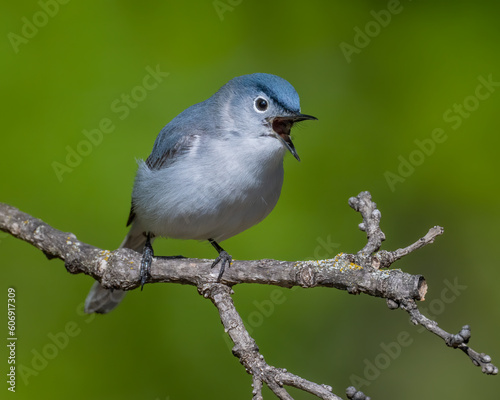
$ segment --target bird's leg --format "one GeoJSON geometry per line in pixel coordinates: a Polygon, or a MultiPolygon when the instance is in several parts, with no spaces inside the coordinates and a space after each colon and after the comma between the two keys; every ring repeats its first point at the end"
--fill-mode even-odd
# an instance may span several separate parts
{"type": "Polygon", "coordinates": [[[219,254],[219,255],[214,261],[211,266],[211,268],[215,267],[219,262],[221,262],[221,266],[217,280],[219,283],[221,279],[225,269],[226,263],[229,268],[231,266],[232,258],[216,241],[212,239],[208,239],[208,240],[212,246],[216,249],[219,254]]]}
{"type": "Polygon", "coordinates": [[[141,292],[144,285],[151,276],[151,267],[152,261],[154,254],[150,239],[151,239],[151,235],[148,231],[146,234],[146,241],[144,246],[142,258],[141,263],[140,273],[141,281],[141,292]]]}

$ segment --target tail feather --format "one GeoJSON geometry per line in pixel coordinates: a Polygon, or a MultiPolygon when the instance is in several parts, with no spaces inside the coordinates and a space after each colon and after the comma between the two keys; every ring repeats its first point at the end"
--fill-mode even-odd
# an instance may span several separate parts
{"type": "Polygon", "coordinates": [[[102,287],[100,283],[97,280],[92,286],[90,291],[85,301],[85,313],[89,314],[94,313],[104,314],[109,312],[115,308],[122,300],[127,291],[106,289],[102,287]]]}
{"type": "MultiPolygon", "coordinates": [[[[104,289],[97,280],[93,285],[85,301],[85,307],[84,309],[86,314],[97,313],[104,314],[110,312],[121,302],[127,292],[125,291],[114,289],[104,289]]],[[[129,232],[120,246],[120,248],[128,248],[139,252],[143,249],[146,239],[143,229],[137,222],[134,221],[129,232]]]]}

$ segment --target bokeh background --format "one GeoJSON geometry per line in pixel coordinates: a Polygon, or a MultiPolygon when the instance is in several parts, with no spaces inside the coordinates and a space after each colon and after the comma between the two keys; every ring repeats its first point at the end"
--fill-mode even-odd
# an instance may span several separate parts
{"type": "MultiPolygon", "coordinates": [[[[409,273],[425,275],[430,289],[422,308],[445,329],[456,333],[464,323],[472,325],[472,348],[489,353],[499,365],[499,260],[500,192],[498,187],[500,131],[500,33],[498,1],[429,1],[186,1],[141,2],[131,1],[31,1],[3,3],[1,15],[2,31],[0,74],[2,122],[0,199],[96,246],[114,250],[124,237],[137,158],[147,158],[159,129],[185,108],[210,96],[229,79],[246,73],[267,72],[282,76],[294,85],[301,97],[302,111],[320,119],[294,128],[294,141],[303,162],[287,157],[285,183],[278,206],[264,222],[222,244],[237,259],[269,258],[291,260],[332,257],[338,252],[355,252],[363,246],[366,238],[357,226],[361,217],[347,206],[348,198],[369,189],[382,212],[382,227],[387,237],[384,248],[390,250],[409,245],[437,223],[445,228],[445,236],[394,265],[409,273]],[[102,121],[111,120],[114,129],[89,148],[83,132],[98,128],[102,121]],[[163,72],[155,89],[140,89],[149,68],[163,72]],[[68,166],[66,158],[72,150],[85,155],[68,166]],[[123,95],[133,98],[129,106],[123,102],[123,95]],[[53,166],[68,168],[57,174],[53,166]],[[426,143],[425,154],[417,143],[426,143]]],[[[133,399],[251,399],[251,378],[232,355],[215,308],[192,287],[160,284],[130,293],[121,306],[108,316],[83,316],[80,309],[93,279],[68,274],[60,260],[48,261],[40,251],[0,231],[1,295],[6,303],[8,286],[17,292],[17,388],[12,398],[133,399]]],[[[411,325],[405,312],[388,310],[384,300],[327,289],[291,290],[255,285],[235,286],[234,302],[268,362],[316,382],[330,384],[340,396],[353,383],[375,399],[473,398],[498,396],[500,378],[483,375],[461,352],[447,348],[440,339],[411,325]]],[[[157,240],[155,253],[214,258],[214,251],[208,243],[157,240]]],[[[0,361],[3,378],[7,367],[5,346],[0,361]]],[[[0,323],[6,336],[6,306],[0,323]]],[[[313,397],[291,390],[297,400],[313,397]]]]}

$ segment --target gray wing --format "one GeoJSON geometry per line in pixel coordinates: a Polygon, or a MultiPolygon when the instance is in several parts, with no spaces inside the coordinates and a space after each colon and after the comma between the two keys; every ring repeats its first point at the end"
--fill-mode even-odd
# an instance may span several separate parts
{"type": "Polygon", "coordinates": [[[192,146],[198,135],[199,137],[199,132],[194,133],[193,132],[184,135],[172,144],[167,142],[155,147],[150,155],[146,160],[146,165],[152,170],[158,170],[164,168],[172,163],[177,156],[188,151],[192,146]]]}
{"type": "MultiPolygon", "coordinates": [[[[152,170],[158,170],[166,167],[172,163],[178,156],[188,151],[196,140],[199,137],[210,133],[210,128],[213,116],[206,110],[207,101],[193,105],[177,116],[161,130],[156,139],[151,153],[146,160],[146,165],[152,170]]],[[[132,203],[127,225],[131,224],[135,216],[133,203],[132,203]]]]}
{"type": "Polygon", "coordinates": [[[161,130],[156,139],[151,153],[146,162],[149,168],[154,170],[163,168],[171,163],[173,158],[183,152],[188,151],[197,136],[201,136],[208,133],[216,127],[213,124],[213,115],[209,110],[210,99],[200,103],[196,104],[185,110],[177,116],[161,130]]]}

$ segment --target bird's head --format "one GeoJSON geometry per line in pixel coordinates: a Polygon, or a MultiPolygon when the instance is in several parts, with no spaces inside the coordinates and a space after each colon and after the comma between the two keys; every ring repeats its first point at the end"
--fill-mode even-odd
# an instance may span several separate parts
{"type": "Polygon", "coordinates": [[[306,120],[317,120],[313,116],[300,113],[300,98],[293,86],[287,81],[277,76],[263,73],[248,74],[234,78],[221,88],[217,94],[221,105],[223,122],[234,131],[260,136],[271,136],[281,141],[284,147],[290,151],[296,159],[300,161],[290,136],[292,126],[298,122],[306,120]]]}

